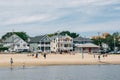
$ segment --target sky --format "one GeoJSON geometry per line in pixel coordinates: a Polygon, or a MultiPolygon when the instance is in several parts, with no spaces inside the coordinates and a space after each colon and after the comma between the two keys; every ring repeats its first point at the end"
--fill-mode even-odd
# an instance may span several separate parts
{"type": "Polygon", "coordinates": [[[119,32],[120,28],[120,0],[0,0],[0,37],[6,33],[9,32],[13,31],[11,30],[18,31],[23,31],[27,33],[27,34],[31,36],[35,36],[44,34],[53,33],[59,31],[68,30],[72,32],[75,32],[81,35],[81,36],[85,36],[89,37],[95,35],[97,35],[98,32],[102,33],[105,32],[113,33],[114,32],[119,32]]]}

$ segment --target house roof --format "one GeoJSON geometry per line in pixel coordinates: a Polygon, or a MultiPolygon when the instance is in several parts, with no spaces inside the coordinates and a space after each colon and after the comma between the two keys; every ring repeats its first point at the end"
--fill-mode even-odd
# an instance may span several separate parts
{"type": "Polygon", "coordinates": [[[1,38],[0,41],[1,44],[3,42],[1,38]]]}
{"type": "Polygon", "coordinates": [[[51,41],[50,40],[49,37],[46,35],[39,35],[41,36],[32,37],[30,38],[30,42],[34,42],[37,43],[35,42],[45,41],[44,39],[44,38],[48,38],[46,41],[49,41],[47,40],[51,41]]]}
{"type": "Polygon", "coordinates": [[[57,38],[67,38],[68,37],[72,39],[70,36],[66,35],[56,35],[58,36],[53,36],[49,39],[53,40],[57,38]]]}
{"type": "Polygon", "coordinates": [[[100,47],[92,43],[86,43],[84,44],[80,44],[76,46],[79,47],[89,47],[94,48],[98,48],[100,47]]]}
{"type": "Polygon", "coordinates": [[[4,42],[11,43],[13,43],[14,40],[16,43],[16,39],[18,42],[20,40],[24,40],[18,36],[19,35],[14,34],[4,40],[4,42]]]}
{"type": "Polygon", "coordinates": [[[77,37],[72,40],[74,41],[87,41],[92,42],[92,40],[88,38],[78,37],[77,37]]]}

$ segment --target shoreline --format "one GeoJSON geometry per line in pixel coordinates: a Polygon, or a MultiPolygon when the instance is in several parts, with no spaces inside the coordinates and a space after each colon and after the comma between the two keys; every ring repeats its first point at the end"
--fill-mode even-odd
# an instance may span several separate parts
{"type": "Polygon", "coordinates": [[[101,55],[101,60],[99,61],[97,57],[99,56],[97,54],[94,59],[93,55],[89,54],[85,53],[87,54],[84,54],[84,58],[83,60],[80,53],[76,53],[75,55],[67,54],[48,54],[45,60],[44,58],[40,53],[39,56],[40,57],[36,58],[31,56],[27,56],[27,54],[0,54],[0,67],[11,67],[10,60],[11,56],[13,59],[13,67],[21,67],[26,66],[24,67],[35,66],[53,66],[68,65],[120,65],[120,55],[109,55],[106,57],[102,57],[101,55]]]}

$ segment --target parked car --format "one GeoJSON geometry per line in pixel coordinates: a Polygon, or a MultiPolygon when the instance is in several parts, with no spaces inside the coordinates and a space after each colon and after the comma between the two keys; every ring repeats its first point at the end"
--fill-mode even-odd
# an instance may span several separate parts
{"type": "Polygon", "coordinates": [[[114,54],[115,52],[116,51],[111,51],[108,53],[114,54]]]}
{"type": "Polygon", "coordinates": [[[19,53],[28,52],[31,52],[27,49],[17,49],[19,50],[15,52],[19,53]]]}
{"type": "Polygon", "coordinates": [[[117,54],[117,51],[112,51],[108,53],[114,54],[117,54]]]}
{"type": "Polygon", "coordinates": [[[35,52],[42,53],[42,50],[38,50],[35,52]]]}
{"type": "Polygon", "coordinates": [[[117,51],[117,54],[120,54],[120,51],[117,51]]]}
{"type": "Polygon", "coordinates": [[[105,54],[110,52],[110,50],[100,50],[101,55],[102,54],[105,54]]]}

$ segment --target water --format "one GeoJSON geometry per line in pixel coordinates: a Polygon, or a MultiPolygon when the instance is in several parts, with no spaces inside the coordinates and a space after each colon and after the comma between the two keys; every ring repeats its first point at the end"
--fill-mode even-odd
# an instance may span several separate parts
{"type": "Polygon", "coordinates": [[[68,65],[70,66],[48,66],[32,67],[28,67],[24,69],[19,67],[15,68],[12,69],[12,70],[9,68],[0,68],[0,80],[120,80],[120,65],[70,65],[72,66],[68,65]]]}

